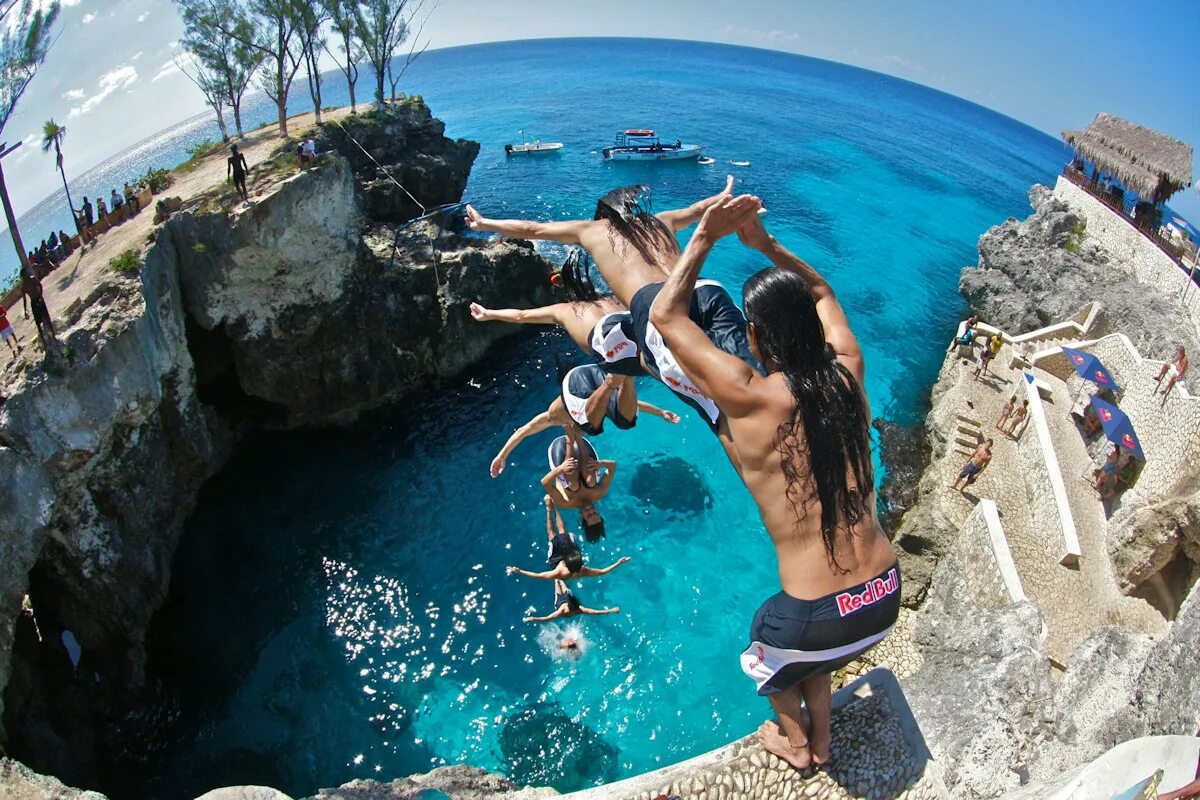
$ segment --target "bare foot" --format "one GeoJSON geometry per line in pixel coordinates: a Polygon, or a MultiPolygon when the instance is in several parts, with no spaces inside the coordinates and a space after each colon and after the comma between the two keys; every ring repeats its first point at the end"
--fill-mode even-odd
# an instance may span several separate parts
{"type": "Polygon", "coordinates": [[[813,762],[807,744],[799,748],[794,747],[782,733],[775,721],[767,721],[762,724],[758,730],[758,739],[764,750],[777,756],[797,770],[802,771],[808,769],[813,762]]]}
{"type": "Polygon", "coordinates": [[[830,739],[815,735],[810,735],[809,746],[812,763],[818,766],[822,766],[830,762],[831,756],[831,743],[830,739]]]}

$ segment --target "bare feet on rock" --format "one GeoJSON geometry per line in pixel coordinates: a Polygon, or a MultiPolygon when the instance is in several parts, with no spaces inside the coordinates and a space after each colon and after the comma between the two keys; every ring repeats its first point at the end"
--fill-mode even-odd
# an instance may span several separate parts
{"type": "Polygon", "coordinates": [[[807,744],[798,748],[793,746],[781,731],[777,723],[772,720],[763,723],[758,730],[758,739],[764,750],[775,755],[797,770],[802,771],[807,770],[812,764],[812,757],[807,744]]]}

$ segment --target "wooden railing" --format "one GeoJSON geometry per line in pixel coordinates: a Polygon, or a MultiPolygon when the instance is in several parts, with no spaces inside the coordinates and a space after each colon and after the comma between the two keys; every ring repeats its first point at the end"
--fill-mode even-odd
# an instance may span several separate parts
{"type": "Polygon", "coordinates": [[[1127,197],[1107,191],[1082,172],[1067,164],[1063,170],[1063,176],[1114,211],[1168,256],[1184,271],[1190,271],[1190,266],[1183,264],[1184,248],[1161,235],[1154,225],[1135,218],[1127,197]]]}

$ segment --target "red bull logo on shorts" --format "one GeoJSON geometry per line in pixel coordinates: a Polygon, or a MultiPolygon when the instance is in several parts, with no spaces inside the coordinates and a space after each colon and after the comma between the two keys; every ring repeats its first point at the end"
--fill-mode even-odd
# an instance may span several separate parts
{"type": "Polygon", "coordinates": [[[896,568],[891,568],[885,578],[876,578],[864,584],[862,592],[843,592],[839,594],[835,598],[840,616],[844,617],[864,607],[872,604],[897,591],[899,586],[899,581],[896,568]]]}

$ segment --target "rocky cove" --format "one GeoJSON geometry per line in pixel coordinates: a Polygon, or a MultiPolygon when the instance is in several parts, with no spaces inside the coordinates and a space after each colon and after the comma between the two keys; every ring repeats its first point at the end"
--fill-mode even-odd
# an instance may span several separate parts
{"type": "MultiPolygon", "coordinates": [[[[76,787],[101,785],[109,747],[145,689],[145,631],[168,588],[172,555],[200,488],[259,429],[345,424],[367,410],[397,402],[480,359],[504,330],[469,324],[466,301],[525,306],[549,300],[548,264],[521,243],[489,244],[420,222],[397,235],[396,225],[421,211],[375,165],[382,164],[427,208],[460,200],[477,146],[451,140],[416,98],[388,116],[344,124],[375,162],[330,125],[322,136],[320,167],[294,175],[285,153],[259,177],[273,187],[252,209],[237,209],[221,189],[196,199],[158,230],[136,279],[115,279],[72,322],[67,338],[76,363],[59,374],[29,375],[3,407],[0,483],[0,679],[7,754],[76,787]],[[58,641],[66,630],[83,648],[77,668],[37,640],[58,641]],[[20,611],[28,594],[38,623],[20,611]]],[[[954,797],[1042,796],[1037,787],[1097,757],[1117,742],[1152,734],[1190,734],[1200,727],[1194,655],[1200,647],[1200,605],[1195,598],[1196,489],[1185,469],[1163,494],[1132,495],[1104,531],[1114,563],[1135,552],[1121,573],[1123,589],[1133,594],[1169,566],[1186,574],[1169,614],[1147,618],[1143,602],[1127,617],[1150,627],[1133,631],[1115,611],[1110,625],[1083,631],[1069,659],[1047,651],[1047,632],[1059,630],[1051,608],[1007,591],[986,540],[985,504],[974,507],[943,489],[962,457],[954,448],[958,412],[982,401],[958,362],[948,358],[934,387],[924,436],[914,438],[883,424],[882,445],[895,485],[887,499],[904,572],[907,610],[895,633],[849,679],[880,663],[891,667],[932,759],[913,762],[912,730],[900,732],[885,708],[844,698],[834,728],[846,756],[837,769],[800,779],[785,773],[751,741],[738,742],[704,763],[585,792],[585,797],[653,797],[662,788],[689,797],[954,797]]],[[[1006,222],[980,239],[980,266],[963,271],[962,290],[984,318],[1013,336],[1078,315],[1100,265],[1120,263],[1103,241],[1085,238],[1079,252],[1064,247],[1080,217],[1068,203],[1036,188],[1030,220],[1006,222]]],[[[1147,354],[1195,323],[1180,311],[1159,321],[1160,294],[1130,274],[1076,338],[1102,342],[1123,332],[1147,354]]],[[[541,797],[555,794],[459,767],[385,784],[359,780],[317,798],[409,798],[435,787],[456,798],[541,797]]],[[[18,798],[86,797],[14,763],[2,761],[0,785],[18,798]]],[[[279,796],[259,788],[212,797],[279,796]]],[[[1050,355],[1045,368],[1067,375],[1050,355]]]]}

